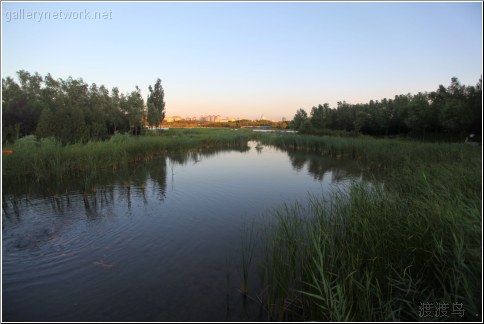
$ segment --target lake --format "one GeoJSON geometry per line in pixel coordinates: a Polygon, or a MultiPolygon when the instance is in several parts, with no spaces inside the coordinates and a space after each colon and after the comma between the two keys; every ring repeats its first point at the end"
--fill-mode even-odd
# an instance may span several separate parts
{"type": "Polygon", "coordinates": [[[281,150],[251,141],[246,147],[229,150],[175,154],[154,159],[99,178],[98,182],[90,182],[88,193],[77,180],[57,191],[44,186],[23,189],[17,187],[14,193],[4,188],[2,210],[3,320],[8,321],[261,321],[267,318],[258,301],[243,296],[239,290],[241,278],[241,247],[245,228],[251,223],[257,226],[271,221],[271,210],[298,201],[305,204],[309,193],[318,196],[327,195],[334,190],[344,190],[352,181],[361,179],[361,173],[354,163],[323,158],[319,155],[281,150]]]}

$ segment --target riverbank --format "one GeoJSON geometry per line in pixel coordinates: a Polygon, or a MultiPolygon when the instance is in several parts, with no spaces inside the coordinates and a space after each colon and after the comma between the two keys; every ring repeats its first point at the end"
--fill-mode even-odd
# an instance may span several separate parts
{"type": "Polygon", "coordinates": [[[427,320],[478,321],[482,319],[481,307],[482,195],[481,150],[460,144],[428,144],[403,141],[302,136],[282,137],[263,137],[264,143],[287,149],[315,152],[338,159],[352,159],[360,162],[382,182],[383,186],[371,186],[355,183],[348,192],[335,192],[330,199],[310,197],[308,201],[282,207],[271,215],[275,224],[263,232],[258,242],[266,252],[259,264],[261,290],[247,295],[262,301],[271,320],[350,321],[418,321],[427,320]]]}
{"type": "MultiPolygon", "coordinates": [[[[38,140],[33,136],[27,136],[16,141],[13,145],[9,145],[4,149],[13,150],[12,154],[2,156],[2,174],[4,187],[9,188],[33,182],[46,184],[59,183],[74,177],[88,177],[95,182],[96,176],[106,172],[115,172],[133,163],[149,160],[158,155],[165,155],[178,152],[231,148],[246,146],[250,137],[251,131],[215,130],[196,130],[180,129],[160,132],[151,136],[133,136],[116,134],[110,140],[64,145],[52,138],[38,140]]],[[[85,189],[90,189],[87,185],[85,189]]]]}

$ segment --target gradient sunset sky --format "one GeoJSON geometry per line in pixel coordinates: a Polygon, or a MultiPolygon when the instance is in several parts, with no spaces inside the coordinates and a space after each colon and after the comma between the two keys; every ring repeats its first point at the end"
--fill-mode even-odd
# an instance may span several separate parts
{"type": "Polygon", "coordinates": [[[256,119],[263,114],[268,119],[292,118],[299,108],[309,109],[326,102],[335,107],[337,101],[359,103],[393,97],[398,94],[434,91],[440,83],[448,87],[451,77],[458,77],[462,84],[475,85],[482,74],[482,3],[478,2],[389,2],[385,3],[331,2],[209,2],[85,3],[2,3],[2,77],[16,77],[16,71],[22,69],[45,76],[49,72],[55,78],[80,77],[87,83],[103,84],[110,89],[117,85],[122,92],[132,91],[138,84],[145,99],[148,87],[161,77],[165,95],[167,116],[179,115],[183,117],[209,114],[256,119]],[[108,19],[65,19],[69,12],[103,12],[108,19]],[[27,12],[62,12],[63,19],[27,19],[27,12]]]}

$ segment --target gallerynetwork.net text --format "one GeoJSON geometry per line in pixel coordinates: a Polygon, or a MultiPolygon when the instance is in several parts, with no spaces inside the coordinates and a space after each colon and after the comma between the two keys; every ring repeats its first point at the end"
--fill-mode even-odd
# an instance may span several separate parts
{"type": "Polygon", "coordinates": [[[60,10],[56,11],[31,11],[23,9],[12,11],[5,11],[5,21],[9,22],[17,20],[30,20],[34,21],[39,22],[50,20],[108,20],[112,19],[112,11],[90,11],[86,9],[79,11],[64,11],[60,10]]]}

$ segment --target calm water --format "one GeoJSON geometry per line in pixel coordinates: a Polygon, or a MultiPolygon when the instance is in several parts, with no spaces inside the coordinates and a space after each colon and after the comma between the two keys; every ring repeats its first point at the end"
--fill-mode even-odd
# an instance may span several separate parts
{"type": "Polygon", "coordinates": [[[85,194],[70,187],[67,193],[49,196],[48,189],[26,195],[10,195],[4,191],[2,211],[3,321],[241,321],[262,320],[266,318],[259,304],[249,299],[245,300],[237,289],[240,285],[241,238],[244,226],[255,218],[270,221],[270,211],[288,202],[306,201],[308,193],[323,195],[337,188],[345,188],[351,180],[361,177],[354,165],[313,155],[282,151],[266,146],[261,148],[251,141],[246,149],[183,155],[162,158],[132,167],[126,172],[112,176],[85,194]]]}

